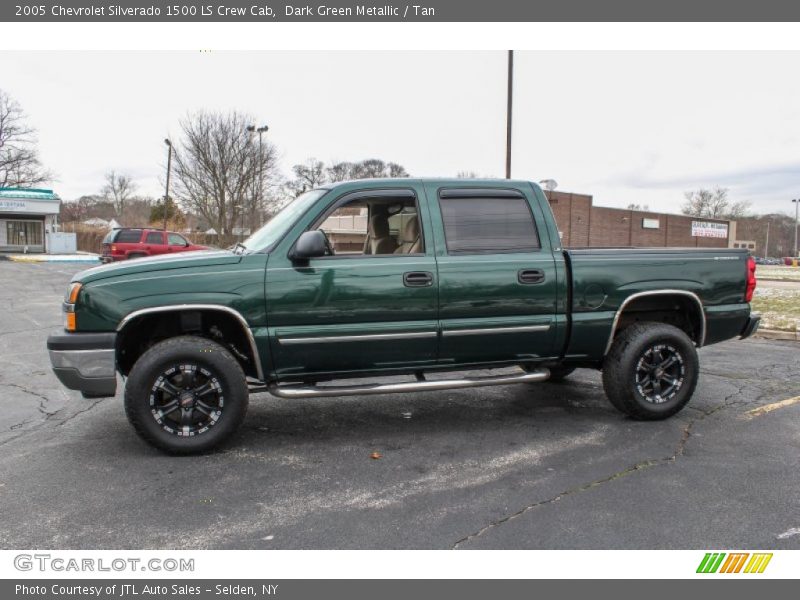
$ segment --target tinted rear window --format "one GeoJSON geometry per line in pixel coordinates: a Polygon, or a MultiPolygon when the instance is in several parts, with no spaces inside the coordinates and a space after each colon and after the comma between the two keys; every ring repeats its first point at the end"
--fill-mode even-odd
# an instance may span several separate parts
{"type": "Polygon", "coordinates": [[[146,237],[146,243],[151,244],[163,244],[163,234],[160,232],[149,232],[146,237]]]}
{"type": "Polygon", "coordinates": [[[117,237],[113,240],[118,243],[137,243],[141,240],[142,230],[138,229],[131,229],[129,230],[119,230],[117,237]]]}
{"type": "Polygon", "coordinates": [[[449,253],[497,253],[526,252],[538,250],[540,246],[538,235],[527,201],[523,198],[440,198],[440,204],[444,225],[447,249],[449,253]]]}

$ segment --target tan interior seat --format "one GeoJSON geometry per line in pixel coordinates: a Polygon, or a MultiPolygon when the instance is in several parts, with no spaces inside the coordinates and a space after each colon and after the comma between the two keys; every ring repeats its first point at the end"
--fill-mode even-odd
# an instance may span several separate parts
{"type": "Polygon", "coordinates": [[[397,247],[397,242],[390,236],[390,228],[387,215],[383,214],[376,214],[371,217],[368,236],[365,242],[364,254],[390,254],[394,253],[397,247]]]}
{"type": "Polygon", "coordinates": [[[414,216],[407,221],[400,237],[400,244],[394,251],[395,254],[411,254],[423,252],[418,218],[414,216]]]}

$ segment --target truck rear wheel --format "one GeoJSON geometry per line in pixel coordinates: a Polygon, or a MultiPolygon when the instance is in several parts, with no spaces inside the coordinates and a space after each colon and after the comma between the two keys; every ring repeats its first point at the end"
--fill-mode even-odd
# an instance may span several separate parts
{"type": "Polygon", "coordinates": [[[618,410],[636,419],[645,420],[658,420],[667,418],[677,413],[688,403],[696,388],[699,372],[699,363],[695,346],[685,332],[673,326],[660,323],[637,323],[628,327],[618,335],[605,359],[603,369],[603,384],[607,397],[618,410]]]}
{"type": "Polygon", "coordinates": [[[127,417],[140,437],[155,447],[172,454],[189,454],[207,451],[219,444],[235,432],[246,414],[248,403],[248,389],[244,372],[234,357],[219,343],[197,336],[181,336],[159,342],[146,351],[133,366],[126,383],[124,400],[127,417]]]}

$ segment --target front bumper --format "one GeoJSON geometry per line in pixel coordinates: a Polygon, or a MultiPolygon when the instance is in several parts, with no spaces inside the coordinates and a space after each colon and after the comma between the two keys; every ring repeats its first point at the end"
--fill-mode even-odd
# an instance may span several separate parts
{"type": "Polygon", "coordinates": [[[749,337],[757,331],[761,318],[760,313],[751,313],[750,317],[744,327],[740,336],[740,339],[744,339],[749,337]]]}
{"type": "Polygon", "coordinates": [[[90,398],[111,397],[116,393],[116,364],[115,355],[116,333],[66,333],[49,335],[47,345],[53,370],[60,381],[69,389],[81,391],[84,397],[90,398]]]}

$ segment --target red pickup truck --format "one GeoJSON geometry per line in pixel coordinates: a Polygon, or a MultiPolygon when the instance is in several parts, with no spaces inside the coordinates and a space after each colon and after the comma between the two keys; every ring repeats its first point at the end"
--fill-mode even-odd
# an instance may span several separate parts
{"type": "Polygon", "coordinates": [[[103,240],[103,252],[100,260],[105,263],[129,259],[164,254],[209,249],[205,246],[192,244],[180,234],[159,229],[139,228],[119,228],[111,231],[103,240]]]}

